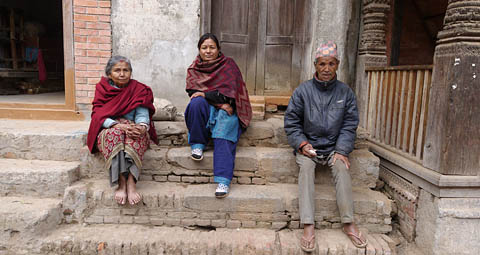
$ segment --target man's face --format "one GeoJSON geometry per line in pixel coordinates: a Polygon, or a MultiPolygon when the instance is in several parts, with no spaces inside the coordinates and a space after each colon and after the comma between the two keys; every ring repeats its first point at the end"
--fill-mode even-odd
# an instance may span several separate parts
{"type": "Polygon", "coordinates": [[[321,81],[329,81],[331,80],[335,77],[336,71],[338,68],[339,61],[336,58],[332,57],[319,57],[316,62],[315,67],[317,74],[317,78],[321,81]]]}

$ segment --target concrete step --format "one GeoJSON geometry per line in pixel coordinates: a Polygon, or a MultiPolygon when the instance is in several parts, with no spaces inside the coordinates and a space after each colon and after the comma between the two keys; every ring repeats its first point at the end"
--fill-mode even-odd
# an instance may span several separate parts
{"type": "MultiPolygon", "coordinates": [[[[298,242],[301,230],[294,231],[286,230],[278,231],[254,229],[222,229],[210,230],[188,229],[177,227],[150,227],[135,225],[99,225],[91,226],[65,226],[43,239],[41,246],[32,249],[31,254],[55,255],[62,254],[145,254],[232,254],[270,254],[274,255],[286,254],[291,255],[304,254],[299,247],[298,242]]],[[[373,240],[367,248],[359,249],[353,246],[344,234],[339,230],[318,230],[316,234],[317,238],[317,250],[314,254],[344,255],[349,254],[385,255],[393,253],[388,236],[380,234],[368,234],[369,240],[373,240]]]]}
{"type": "MultiPolygon", "coordinates": [[[[141,179],[144,180],[164,182],[203,183],[213,183],[213,149],[206,150],[202,161],[195,161],[190,158],[190,147],[182,147],[168,148],[152,146],[151,150],[147,151],[143,163],[141,179]]],[[[253,147],[237,147],[234,176],[233,183],[246,184],[289,183],[297,183],[298,177],[298,169],[292,149],[288,148],[253,147]]],[[[352,152],[350,156],[351,165],[350,172],[354,186],[374,188],[379,174],[379,158],[364,148],[352,152]]],[[[99,155],[91,155],[84,163],[82,167],[82,176],[89,177],[108,177],[108,171],[104,169],[104,159],[99,155]]],[[[317,184],[324,184],[333,185],[331,173],[327,167],[318,166],[317,170],[316,179],[317,184]]]]}
{"type": "MultiPolygon", "coordinates": [[[[172,183],[163,183],[148,181],[140,181],[137,185],[138,191],[143,195],[143,203],[133,206],[128,205],[122,206],[116,204],[113,198],[114,190],[109,185],[107,180],[83,180],[66,189],[63,205],[66,223],[81,222],[89,224],[128,224],[180,226],[195,226],[227,228],[254,228],[279,229],[286,228],[295,229],[300,227],[298,209],[298,186],[293,184],[247,185],[232,185],[230,195],[224,199],[216,199],[214,195],[216,185],[212,184],[189,185],[172,183]]],[[[365,228],[374,233],[385,233],[391,231],[391,202],[384,194],[365,188],[354,188],[355,220],[359,226],[365,228]]],[[[321,228],[339,228],[341,225],[337,207],[334,188],[326,185],[316,185],[316,227],[321,228]]]]}
{"type": "Polygon", "coordinates": [[[10,159],[0,158],[0,194],[6,196],[13,196],[24,195],[44,198],[49,197],[53,198],[63,197],[65,188],[79,179],[80,162],[49,161],[45,160],[36,160],[10,159]]]}
{"type": "MultiPolygon", "coordinates": [[[[32,243],[41,236],[43,236],[60,224],[62,219],[61,210],[61,199],[55,199],[43,198],[43,199],[27,197],[0,197],[0,230],[0,254],[7,247],[11,247],[21,243],[32,243]]],[[[16,253],[7,253],[11,255],[16,253]]]]}

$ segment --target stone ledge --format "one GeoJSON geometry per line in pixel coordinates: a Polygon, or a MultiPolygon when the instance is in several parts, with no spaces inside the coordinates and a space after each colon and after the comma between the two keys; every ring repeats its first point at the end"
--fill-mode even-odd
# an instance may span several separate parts
{"type": "MultiPolygon", "coordinates": [[[[300,228],[298,209],[298,185],[286,184],[258,185],[253,186],[243,185],[232,185],[231,192],[226,199],[218,199],[214,198],[215,185],[211,184],[189,185],[170,183],[147,182],[139,182],[137,187],[143,198],[143,203],[135,206],[120,206],[115,203],[113,197],[113,189],[109,187],[107,181],[84,180],[67,189],[64,200],[64,211],[69,213],[65,216],[66,222],[84,222],[90,224],[111,223],[181,226],[199,225],[204,226],[224,226],[238,228],[300,228]]],[[[391,202],[382,193],[363,188],[354,188],[355,219],[360,226],[376,233],[385,233],[391,231],[391,202]]],[[[334,188],[329,186],[317,185],[316,198],[316,219],[318,228],[337,228],[341,226],[336,203],[334,188]]]]}
{"type": "MultiPolygon", "coordinates": [[[[193,161],[190,157],[190,147],[182,147],[168,148],[155,146],[145,154],[142,170],[141,180],[149,181],[193,183],[213,183],[213,150],[205,150],[203,161],[193,161]]],[[[295,156],[290,148],[252,147],[237,147],[233,183],[248,184],[287,183],[295,184],[298,180],[298,167],[295,161],[295,156]]],[[[374,188],[379,174],[379,159],[366,149],[355,150],[350,154],[351,166],[349,171],[352,177],[353,186],[374,188]]],[[[108,172],[103,169],[105,161],[98,155],[85,154],[88,156],[82,161],[82,176],[89,177],[108,176],[108,172]]],[[[325,167],[317,166],[316,183],[333,185],[331,172],[325,167]]],[[[83,153],[89,153],[85,147],[83,153]]]]}
{"type": "Polygon", "coordinates": [[[0,180],[0,194],[5,195],[27,195],[37,197],[59,197],[63,196],[65,188],[74,182],[79,179],[79,172],[80,162],[45,161],[41,160],[6,159],[0,157],[0,167],[1,171],[0,180]]]}
{"type": "MultiPolygon", "coordinates": [[[[176,227],[150,227],[134,225],[99,225],[82,227],[77,225],[73,226],[64,226],[45,238],[40,247],[35,247],[34,251],[45,255],[56,254],[75,254],[80,251],[84,254],[173,254],[280,254],[303,254],[298,244],[298,239],[301,234],[300,230],[296,231],[284,230],[278,232],[271,230],[249,229],[219,229],[206,231],[176,227]]],[[[341,255],[339,254],[364,254],[373,255],[394,254],[394,245],[389,237],[381,234],[369,234],[370,245],[365,249],[359,249],[353,246],[344,234],[339,230],[317,230],[317,251],[321,254],[341,255]]]]}

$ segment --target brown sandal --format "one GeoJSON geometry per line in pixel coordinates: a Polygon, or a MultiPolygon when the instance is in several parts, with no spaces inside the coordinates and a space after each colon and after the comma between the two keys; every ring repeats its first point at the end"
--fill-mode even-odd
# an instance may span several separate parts
{"type": "Polygon", "coordinates": [[[364,243],[361,238],[362,236],[361,232],[359,232],[358,237],[355,233],[351,232],[347,232],[343,227],[342,230],[347,236],[351,241],[354,246],[358,248],[365,248],[367,245],[367,240],[365,239],[364,243]],[[359,242],[361,243],[357,243],[357,241],[359,242]]]}
{"type": "Polygon", "coordinates": [[[315,235],[312,235],[312,236],[309,240],[302,236],[300,242],[300,246],[303,251],[309,253],[314,251],[316,247],[316,244],[315,235]],[[309,248],[311,245],[313,241],[313,247],[311,248],[309,248]]]}

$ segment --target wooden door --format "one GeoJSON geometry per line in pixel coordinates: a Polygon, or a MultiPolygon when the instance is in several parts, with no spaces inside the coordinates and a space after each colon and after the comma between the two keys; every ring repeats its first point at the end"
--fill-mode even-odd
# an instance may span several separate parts
{"type": "Polygon", "coordinates": [[[203,31],[210,31],[219,37],[223,53],[233,58],[239,66],[246,82],[250,94],[257,95],[290,96],[294,89],[299,85],[306,39],[308,34],[308,25],[310,5],[310,0],[212,0],[204,1],[202,9],[206,12],[203,31]]]}

